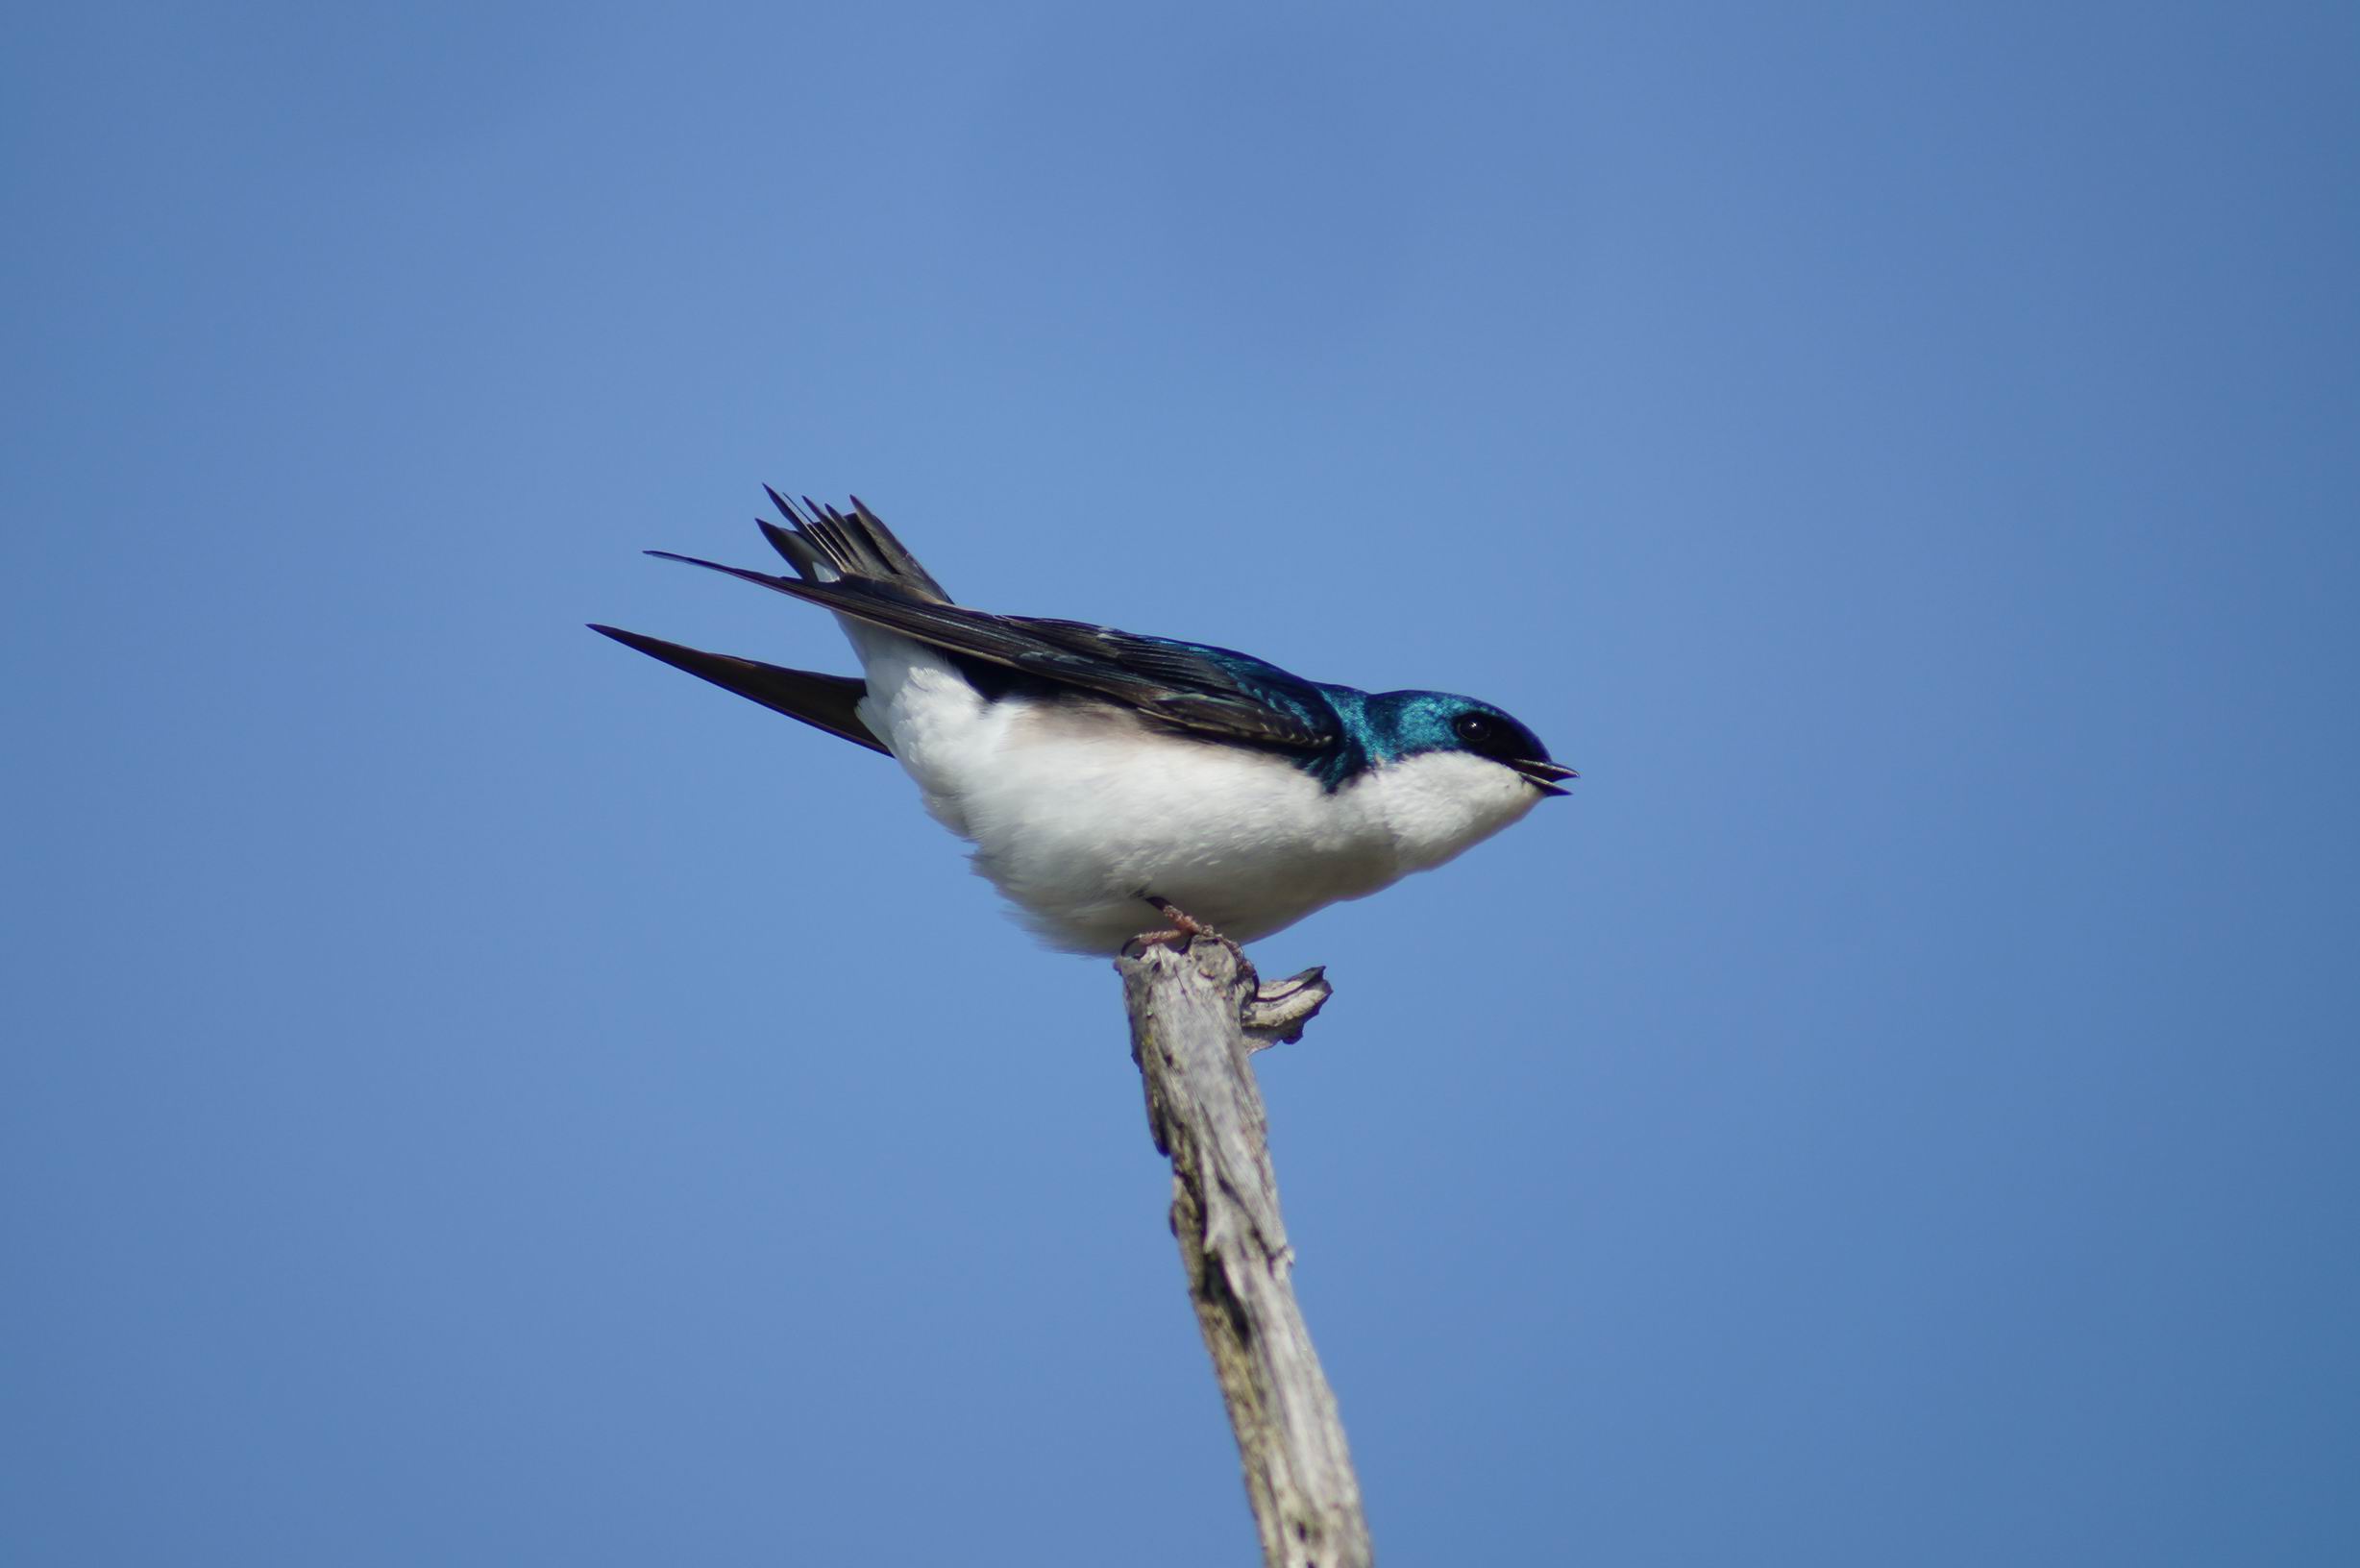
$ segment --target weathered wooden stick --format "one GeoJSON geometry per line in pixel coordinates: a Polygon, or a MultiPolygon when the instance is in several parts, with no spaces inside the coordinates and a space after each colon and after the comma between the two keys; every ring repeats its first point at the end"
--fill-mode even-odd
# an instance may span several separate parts
{"type": "Polygon", "coordinates": [[[1248,1061],[1249,1051],[1298,1035],[1330,992],[1317,970],[1259,988],[1226,943],[1198,936],[1186,952],[1134,943],[1117,962],[1123,978],[1135,1057],[1143,1074],[1151,1134],[1174,1170],[1171,1219],[1201,1330],[1233,1424],[1267,1568],[1368,1568],[1372,1549],[1340,1420],[1289,1281],[1292,1258],[1284,1231],[1266,1141],[1266,1116],[1248,1061]]]}

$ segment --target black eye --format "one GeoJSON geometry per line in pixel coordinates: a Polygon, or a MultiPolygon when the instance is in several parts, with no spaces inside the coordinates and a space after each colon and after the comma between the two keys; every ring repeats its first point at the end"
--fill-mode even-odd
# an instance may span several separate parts
{"type": "Polygon", "coordinates": [[[1500,726],[1488,716],[1474,712],[1463,712],[1453,719],[1453,729],[1459,739],[1470,747],[1480,749],[1496,743],[1501,735],[1500,726]]]}

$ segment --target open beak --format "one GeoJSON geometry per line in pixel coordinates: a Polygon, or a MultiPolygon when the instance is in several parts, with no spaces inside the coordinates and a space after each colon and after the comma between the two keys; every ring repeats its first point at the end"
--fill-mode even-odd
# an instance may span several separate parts
{"type": "Polygon", "coordinates": [[[1561,796],[1569,794],[1558,781],[1579,777],[1578,772],[1573,769],[1551,762],[1533,760],[1517,760],[1507,763],[1543,795],[1561,796]]]}

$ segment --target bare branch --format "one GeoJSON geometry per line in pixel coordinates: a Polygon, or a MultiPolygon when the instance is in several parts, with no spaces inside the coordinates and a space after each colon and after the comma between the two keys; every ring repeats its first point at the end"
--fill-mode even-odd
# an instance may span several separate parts
{"type": "Polygon", "coordinates": [[[1131,947],[1119,960],[1152,1136],[1174,1168],[1172,1222],[1204,1338],[1233,1424],[1267,1568],[1368,1568],[1373,1553],[1340,1420],[1291,1286],[1291,1261],[1267,1149],[1266,1112],[1248,1063],[1248,1051],[1298,1036],[1330,992],[1317,969],[1257,989],[1227,944],[1199,936],[1184,954],[1164,946],[1131,947]]]}

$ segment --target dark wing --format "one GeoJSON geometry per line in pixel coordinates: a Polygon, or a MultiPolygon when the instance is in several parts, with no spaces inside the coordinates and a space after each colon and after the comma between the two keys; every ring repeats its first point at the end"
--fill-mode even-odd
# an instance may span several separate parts
{"type": "Polygon", "coordinates": [[[833,582],[799,580],[664,551],[650,551],[656,556],[719,571],[968,658],[1130,706],[1153,722],[1194,733],[1292,749],[1318,749],[1340,739],[1340,723],[1316,686],[1258,659],[1228,650],[1069,622],[1001,616],[945,602],[932,602],[855,578],[833,582]]]}
{"type": "Polygon", "coordinates": [[[740,657],[706,652],[606,625],[593,625],[590,629],[794,719],[876,751],[890,754],[854,712],[865,692],[864,683],[858,679],[786,669],[740,657]]]}
{"type": "MultiPolygon", "coordinates": [[[[1053,647],[1054,657],[1087,667],[1112,667],[1161,694],[1140,705],[1148,716],[1184,728],[1287,747],[1322,748],[1341,738],[1334,707],[1313,683],[1252,656],[1225,649],[1133,633],[1094,625],[1049,619],[1003,618],[1053,647]]],[[[1044,668],[1043,659],[1024,664],[1029,671],[1044,668]]]]}

